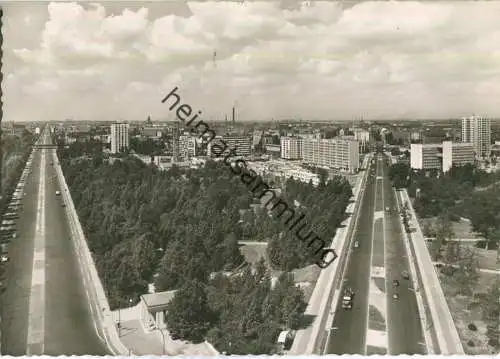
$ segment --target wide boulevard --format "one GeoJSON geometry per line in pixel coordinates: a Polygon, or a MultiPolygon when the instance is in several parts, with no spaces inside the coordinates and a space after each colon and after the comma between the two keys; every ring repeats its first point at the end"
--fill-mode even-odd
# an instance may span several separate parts
{"type": "Polygon", "coordinates": [[[402,278],[402,273],[410,269],[404,245],[402,232],[395,194],[388,178],[388,162],[382,154],[378,154],[368,169],[370,173],[366,185],[352,240],[349,259],[342,283],[338,283],[342,291],[348,287],[353,289],[355,293],[352,309],[343,309],[341,303],[334,309],[335,315],[327,350],[328,354],[389,354],[393,355],[404,354],[426,354],[415,293],[411,287],[411,281],[402,278]],[[398,280],[399,286],[393,285],[393,280],[398,280]],[[354,242],[358,242],[358,247],[354,247],[354,242]],[[395,293],[400,297],[392,298],[395,293]]]}
{"type": "MultiPolygon", "coordinates": [[[[61,197],[55,195],[59,188],[53,163],[53,149],[36,149],[32,163],[32,171],[25,182],[24,195],[20,217],[17,221],[17,236],[9,245],[9,254],[11,260],[7,268],[8,283],[6,291],[2,295],[2,321],[1,326],[2,354],[18,356],[27,355],[104,355],[109,354],[99,334],[97,334],[75,254],[61,197]]],[[[51,143],[47,130],[42,135],[44,143],[51,143]]]]}

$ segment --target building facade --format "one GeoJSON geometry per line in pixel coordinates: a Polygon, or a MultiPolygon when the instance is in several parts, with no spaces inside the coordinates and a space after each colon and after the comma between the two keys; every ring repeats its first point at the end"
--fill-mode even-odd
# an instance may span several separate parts
{"type": "Polygon", "coordinates": [[[121,123],[112,123],[111,126],[111,153],[117,153],[121,152],[129,147],[129,124],[121,123]]]}
{"type": "Polygon", "coordinates": [[[463,166],[467,164],[474,164],[475,152],[474,147],[472,143],[454,143],[451,141],[444,141],[442,144],[442,171],[445,172],[449,171],[453,166],[463,166]]]}
{"type": "Polygon", "coordinates": [[[424,170],[437,169],[441,169],[442,165],[439,148],[440,144],[411,144],[410,149],[410,164],[412,169],[424,170]]]}
{"type": "Polygon", "coordinates": [[[462,126],[461,130],[462,134],[462,142],[468,143],[472,143],[474,147],[475,155],[481,157],[490,157],[491,141],[491,124],[490,119],[485,118],[476,116],[470,116],[472,117],[462,118],[462,126]]]}
{"type": "Polygon", "coordinates": [[[252,140],[249,136],[233,135],[223,135],[223,140],[230,149],[235,148],[237,156],[250,156],[252,148],[252,140]]]}
{"type": "Polygon", "coordinates": [[[429,170],[434,169],[447,172],[454,166],[461,166],[474,163],[475,151],[472,143],[458,143],[450,141],[445,141],[440,144],[411,144],[410,155],[410,164],[412,169],[423,170],[429,170]]]}
{"type": "Polygon", "coordinates": [[[293,137],[285,136],[280,138],[281,150],[281,158],[289,160],[296,160],[302,158],[302,146],[304,139],[297,137],[293,137]]]}
{"type": "Polygon", "coordinates": [[[225,146],[219,141],[225,141],[223,142],[229,150],[234,148],[237,156],[250,156],[251,152],[252,142],[251,138],[246,136],[230,135],[224,136],[216,136],[213,140],[208,143],[207,148],[207,155],[210,157],[216,157],[216,153],[212,153],[212,148],[215,143],[218,146],[225,146]]]}
{"type": "Polygon", "coordinates": [[[196,156],[197,154],[197,144],[196,137],[192,136],[187,133],[185,133],[179,137],[179,154],[180,156],[184,161],[196,156]]]}
{"type": "Polygon", "coordinates": [[[359,169],[359,142],[355,140],[351,139],[304,139],[302,146],[302,157],[304,162],[310,164],[317,166],[322,166],[339,169],[353,173],[359,169]]]}
{"type": "Polygon", "coordinates": [[[370,139],[370,132],[361,128],[353,128],[352,131],[354,135],[354,138],[359,142],[360,146],[360,148],[364,151],[369,143],[370,139]]]}

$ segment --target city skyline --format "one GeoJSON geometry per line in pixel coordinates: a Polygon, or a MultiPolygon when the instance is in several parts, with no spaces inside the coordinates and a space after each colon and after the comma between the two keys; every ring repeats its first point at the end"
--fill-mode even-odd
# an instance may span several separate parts
{"type": "Polygon", "coordinates": [[[374,2],[352,3],[317,2],[288,9],[275,2],[190,2],[186,3],[155,3],[133,6],[66,3],[24,4],[21,8],[7,4],[4,8],[4,121],[40,120],[61,121],[67,118],[82,120],[136,121],[151,115],[154,120],[172,120],[160,100],[175,86],[179,86],[181,95],[197,109],[203,110],[205,121],[223,120],[226,113],[230,118],[232,106],[236,104],[239,122],[289,118],[326,121],[395,119],[458,118],[475,114],[488,117],[500,117],[500,111],[495,101],[500,94],[500,4],[495,2],[399,2],[374,2]]]}

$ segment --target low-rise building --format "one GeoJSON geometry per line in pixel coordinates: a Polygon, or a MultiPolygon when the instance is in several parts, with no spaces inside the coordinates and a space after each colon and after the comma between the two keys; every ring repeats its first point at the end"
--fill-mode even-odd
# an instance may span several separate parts
{"type": "Polygon", "coordinates": [[[148,331],[159,329],[163,329],[166,327],[165,322],[167,311],[167,307],[170,301],[174,298],[176,290],[169,291],[146,294],[140,296],[140,320],[144,328],[148,331]]]}

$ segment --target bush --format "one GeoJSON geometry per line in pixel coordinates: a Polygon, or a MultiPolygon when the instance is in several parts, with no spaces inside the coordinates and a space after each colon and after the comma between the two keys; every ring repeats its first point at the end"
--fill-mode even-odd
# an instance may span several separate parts
{"type": "Polygon", "coordinates": [[[441,273],[447,276],[454,276],[452,275],[456,272],[456,268],[455,268],[451,266],[446,266],[441,269],[441,273]]]}
{"type": "Polygon", "coordinates": [[[488,341],[488,345],[492,347],[496,347],[495,348],[499,347],[500,344],[498,339],[491,339],[488,341]]]}
{"type": "Polygon", "coordinates": [[[475,343],[471,340],[470,339],[467,343],[467,345],[471,347],[475,347],[475,343]]]}
{"type": "Polygon", "coordinates": [[[474,323],[470,323],[468,326],[468,329],[472,331],[477,331],[477,327],[474,323]]]}

